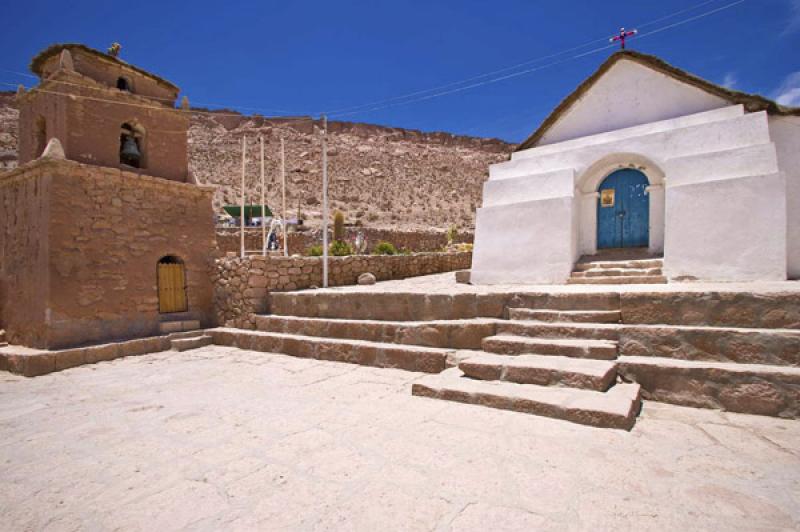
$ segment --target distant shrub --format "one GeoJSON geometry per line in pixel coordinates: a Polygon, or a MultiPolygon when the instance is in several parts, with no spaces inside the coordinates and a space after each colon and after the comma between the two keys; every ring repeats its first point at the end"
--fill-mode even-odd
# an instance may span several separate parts
{"type": "Polygon", "coordinates": [[[455,224],[451,224],[446,233],[447,243],[449,245],[453,245],[454,241],[457,236],[457,227],[455,224]]]}
{"type": "Polygon", "coordinates": [[[394,245],[389,242],[383,241],[377,244],[373,250],[373,255],[396,255],[398,252],[394,245]]]}
{"type": "MultiPolygon", "coordinates": [[[[344,256],[353,255],[354,251],[352,245],[344,241],[334,241],[329,246],[329,255],[334,256],[344,256]]],[[[323,255],[323,249],[322,245],[315,245],[308,248],[307,255],[310,256],[318,257],[323,255]]]]}
{"type": "Polygon", "coordinates": [[[336,240],[330,244],[329,253],[334,256],[344,256],[353,255],[354,253],[353,247],[347,242],[340,240],[336,240]]]}

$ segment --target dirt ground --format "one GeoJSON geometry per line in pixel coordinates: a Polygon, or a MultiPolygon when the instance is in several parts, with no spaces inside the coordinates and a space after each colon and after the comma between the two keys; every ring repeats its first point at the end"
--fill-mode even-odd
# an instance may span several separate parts
{"type": "Polygon", "coordinates": [[[411,383],[423,374],[304,359],[213,346],[181,353],[166,352],[86,366],[31,379],[5,374],[0,375],[0,522],[3,530],[280,530],[758,530],[800,528],[800,422],[677,407],[647,402],[632,432],[592,428],[535,416],[410,396],[411,383]]]}

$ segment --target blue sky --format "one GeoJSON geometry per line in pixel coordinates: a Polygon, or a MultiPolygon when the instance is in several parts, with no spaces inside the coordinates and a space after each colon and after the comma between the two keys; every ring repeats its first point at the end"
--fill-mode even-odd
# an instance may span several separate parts
{"type": "Polygon", "coordinates": [[[492,137],[519,142],[614,50],[604,48],[607,38],[621,26],[641,28],[641,37],[630,41],[630,48],[660,56],[677,66],[715,82],[800,105],[800,0],[748,0],[713,14],[704,14],[731,4],[736,0],[493,0],[410,0],[213,2],[205,0],[189,2],[48,2],[30,0],[6,4],[4,31],[0,33],[0,82],[30,84],[33,80],[7,71],[26,72],[31,57],[53,42],[81,42],[104,50],[113,40],[123,43],[122,58],[176,82],[193,103],[265,114],[316,114],[351,108],[441,86],[447,88],[357,109],[350,114],[332,114],[331,118],[492,137]],[[522,63],[527,65],[461,84],[449,84],[522,63]],[[462,90],[466,86],[535,68],[539,70],[462,90]],[[695,17],[699,19],[671,28],[667,26],[695,17]],[[529,62],[553,54],[561,54],[539,62],[529,62]],[[586,44],[569,54],[563,51],[586,44]]]}

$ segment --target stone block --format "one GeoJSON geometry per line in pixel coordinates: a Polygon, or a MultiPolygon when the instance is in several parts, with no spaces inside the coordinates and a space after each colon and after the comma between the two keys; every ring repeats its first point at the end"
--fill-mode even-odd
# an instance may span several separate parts
{"type": "Polygon", "coordinates": [[[55,357],[55,371],[59,371],[86,364],[86,351],[83,347],[76,349],[70,349],[59,351],[54,353],[55,357]]]}
{"type": "Polygon", "coordinates": [[[119,358],[120,354],[119,344],[112,343],[110,344],[104,344],[87,347],[85,350],[86,363],[90,364],[102,361],[107,361],[119,358]]]}

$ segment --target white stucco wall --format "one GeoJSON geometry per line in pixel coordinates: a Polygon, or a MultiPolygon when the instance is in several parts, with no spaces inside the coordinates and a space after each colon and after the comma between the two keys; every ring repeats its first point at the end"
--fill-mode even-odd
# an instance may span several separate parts
{"type": "Polygon", "coordinates": [[[766,113],[745,114],[741,105],[728,108],[593,136],[575,141],[526,150],[528,156],[490,166],[489,179],[484,186],[484,209],[479,210],[476,220],[475,252],[473,256],[473,282],[488,284],[510,282],[564,282],[579,256],[595,253],[597,237],[597,189],[604,178],[617,169],[632,167],[644,173],[649,180],[650,224],[649,250],[656,253],[664,251],[666,234],[671,230],[666,215],[667,187],[670,180],[664,169],[671,163],[674,180],[681,181],[686,165],[699,170],[685,176],[695,180],[729,178],[736,174],[769,173],[766,166],[755,164],[760,160],[736,155],[754,147],[765,146],[774,154],[770,139],[766,113]],[[530,219],[536,227],[549,223],[549,234],[561,234],[566,226],[571,228],[568,238],[556,237],[535,251],[514,244],[515,234],[524,240],[528,237],[517,232],[525,230],[530,219]],[[559,198],[566,200],[563,206],[573,211],[560,217],[540,216],[544,211],[539,202],[559,198]],[[509,267],[506,244],[524,259],[509,267]],[[504,226],[504,238],[500,240],[488,230],[488,226],[497,227],[504,226]]]}
{"type": "Polygon", "coordinates": [[[730,105],[727,101],[630,60],[623,59],[615,64],[543,135],[537,145],[541,146],[629,127],[697,113],[730,105]]]}
{"type": "Polygon", "coordinates": [[[539,283],[563,283],[569,277],[573,262],[572,252],[574,235],[572,223],[573,213],[572,197],[563,197],[522,202],[513,204],[481,208],[477,210],[475,240],[471,277],[471,283],[476,284],[539,283]]]}
{"type": "Polygon", "coordinates": [[[789,278],[800,279],[800,117],[786,117],[774,116],[769,118],[769,126],[772,140],[775,144],[780,167],[784,174],[786,185],[787,223],[787,271],[789,278]]]}
{"type": "Polygon", "coordinates": [[[786,236],[785,185],[782,173],[767,175],[715,180],[706,180],[667,187],[664,273],[671,279],[689,279],[723,281],[786,280],[786,236]]]}
{"type": "Polygon", "coordinates": [[[603,179],[619,168],[635,168],[647,175],[650,207],[649,250],[665,254],[665,274],[672,279],[686,278],[736,281],[785,279],[787,274],[800,275],[800,119],[777,121],[764,112],[746,113],[741,105],[726,105],[720,99],[627,61],[611,69],[585,96],[568,119],[552,128],[549,140],[570,139],[513,153],[511,160],[490,166],[490,176],[484,187],[484,208],[478,210],[471,279],[477,284],[528,283],[564,283],[580,255],[596,253],[597,190],[603,179]],[[631,83],[638,99],[633,99],[624,87],[631,83]]]}

